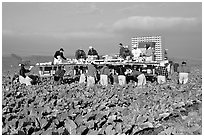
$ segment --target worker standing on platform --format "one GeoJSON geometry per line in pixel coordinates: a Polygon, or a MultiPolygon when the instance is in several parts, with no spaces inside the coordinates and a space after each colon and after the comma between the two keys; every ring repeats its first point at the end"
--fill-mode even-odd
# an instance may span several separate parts
{"type": "Polygon", "coordinates": [[[146,61],[149,62],[153,61],[153,50],[151,46],[149,45],[151,44],[147,44],[145,45],[146,49],[146,55],[145,53],[146,58],[146,61]]]}
{"type": "Polygon", "coordinates": [[[97,51],[91,46],[89,46],[89,50],[87,56],[88,54],[88,58],[92,60],[95,59],[99,59],[99,56],[97,51]]]}
{"type": "Polygon", "coordinates": [[[134,60],[139,61],[139,57],[140,57],[142,53],[140,49],[135,45],[134,45],[132,50],[133,58],[134,60]]]}
{"type": "Polygon", "coordinates": [[[62,59],[67,60],[64,56],[63,53],[64,51],[62,47],[60,50],[55,52],[54,59],[54,64],[61,64],[62,63],[62,59]]]}
{"type": "Polygon", "coordinates": [[[119,57],[123,58],[124,47],[122,43],[119,43],[120,50],[119,51],[119,57]]]}
{"type": "Polygon", "coordinates": [[[86,52],[85,54],[84,50],[80,49],[78,49],[75,54],[75,57],[78,61],[80,59],[84,59],[85,61],[86,57],[86,52]]]}

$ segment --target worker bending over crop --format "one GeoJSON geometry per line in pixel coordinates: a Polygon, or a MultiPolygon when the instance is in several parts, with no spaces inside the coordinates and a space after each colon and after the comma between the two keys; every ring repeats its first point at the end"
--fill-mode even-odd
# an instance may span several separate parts
{"type": "Polygon", "coordinates": [[[60,50],[55,52],[54,59],[54,64],[61,64],[62,63],[62,59],[67,60],[64,56],[63,53],[64,51],[62,47],[60,50]]]}
{"type": "Polygon", "coordinates": [[[25,69],[24,65],[25,66],[24,64],[20,64],[21,68],[19,74],[20,74],[19,78],[19,82],[22,84],[26,84],[26,86],[31,85],[31,83],[32,79],[29,77],[25,75],[25,73],[29,73],[33,67],[34,66],[30,66],[30,68],[29,69],[25,69]]]}
{"type": "Polygon", "coordinates": [[[97,81],[97,77],[96,74],[97,76],[97,71],[95,67],[93,62],[90,62],[92,63],[88,65],[87,80],[87,88],[93,87],[95,83],[96,79],[97,81]]]}
{"type": "Polygon", "coordinates": [[[179,83],[182,84],[186,84],[188,81],[188,74],[190,73],[190,69],[189,68],[186,64],[186,62],[182,62],[181,66],[178,68],[179,76],[179,83]]]}
{"type": "Polygon", "coordinates": [[[135,67],[134,67],[131,75],[135,78],[137,78],[138,81],[137,84],[138,87],[142,87],[146,85],[146,79],[145,75],[141,72],[135,67]]]}
{"type": "Polygon", "coordinates": [[[167,67],[166,69],[165,64],[166,63],[162,62],[161,61],[160,66],[158,66],[157,70],[156,68],[157,80],[158,84],[162,84],[166,82],[166,79],[168,75],[167,67]]]}
{"type": "Polygon", "coordinates": [[[108,84],[108,76],[110,75],[110,71],[107,65],[108,64],[104,65],[102,69],[101,70],[100,77],[100,81],[101,85],[107,86],[108,84]]]}

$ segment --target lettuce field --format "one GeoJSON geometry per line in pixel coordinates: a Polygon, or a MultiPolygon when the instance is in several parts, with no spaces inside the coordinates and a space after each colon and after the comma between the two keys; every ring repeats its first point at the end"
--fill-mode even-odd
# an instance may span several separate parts
{"type": "Polygon", "coordinates": [[[108,85],[106,88],[97,83],[92,89],[86,89],[86,85],[75,83],[58,85],[51,80],[43,81],[38,85],[26,86],[18,84],[11,84],[11,79],[8,75],[4,75],[2,81],[2,134],[5,135],[202,135],[202,74],[200,66],[192,66],[187,85],[181,85],[177,84],[177,74],[175,73],[171,76],[171,80],[168,80],[164,85],[158,85],[156,82],[152,83],[149,82],[145,88],[138,88],[132,82],[124,86],[114,85],[108,85]]]}

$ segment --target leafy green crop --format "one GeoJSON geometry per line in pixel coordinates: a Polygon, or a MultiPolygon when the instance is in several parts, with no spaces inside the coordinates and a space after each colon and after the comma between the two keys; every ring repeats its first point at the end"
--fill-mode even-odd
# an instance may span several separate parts
{"type": "Polygon", "coordinates": [[[147,83],[147,87],[143,89],[136,87],[131,83],[124,86],[114,85],[108,85],[108,87],[104,87],[97,83],[92,89],[87,90],[85,85],[79,85],[76,83],[61,85],[56,85],[50,80],[45,80],[39,85],[25,86],[18,83],[14,85],[11,85],[7,77],[3,77],[2,92],[2,134],[8,135],[12,135],[16,134],[21,135],[90,135],[173,135],[178,135],[182,134],[187,135],[193,135],[202,134],[202,76],[200,70],[195,68],[189,77],[189,83],[185,85],[177,85],[176,74],[172,74],[172,80],[162,85],[158,85],[155,83],[147,83]]]}

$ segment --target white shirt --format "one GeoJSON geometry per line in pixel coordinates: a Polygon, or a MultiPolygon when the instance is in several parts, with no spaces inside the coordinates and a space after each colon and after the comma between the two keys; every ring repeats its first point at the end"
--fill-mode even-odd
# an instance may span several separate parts
{"type": "Polygon", "coordinates": [[[133,48],[132,53],[134,57],[139,57],[141,53],[142,53],[140,49],[136,48],[138,49],[134,49],[133,48]]]}

